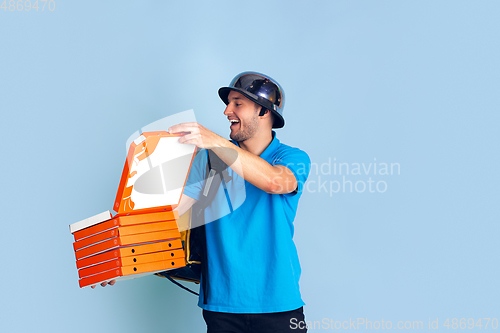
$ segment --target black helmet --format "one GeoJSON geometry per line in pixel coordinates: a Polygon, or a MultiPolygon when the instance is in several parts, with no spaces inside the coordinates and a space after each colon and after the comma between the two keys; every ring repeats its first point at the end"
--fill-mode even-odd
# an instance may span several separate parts
{"type": "Polygon", "coordinates": [[[284,106],[284,92],[280,85],[274,80],[268,76],[255,72],[244,72],[237,75],[231,82],[229,86],[220,88],[218,92],[220,97],[227,106],[228,102],[228,96],[231,91],[239,92],[249,99],[263,107],[271,111],[275,115],[274,119],[273,128],[280,128],[284,126],[284,119],[282,115],[284,106]]]}

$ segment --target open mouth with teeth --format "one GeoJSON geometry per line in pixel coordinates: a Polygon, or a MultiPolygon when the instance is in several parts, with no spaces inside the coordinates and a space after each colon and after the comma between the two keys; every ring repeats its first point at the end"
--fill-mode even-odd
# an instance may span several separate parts
{"type": "Polygon", "coordinates": [[[232,129],[238,127],[240,122],[238,121],[240,120],[235,119],[231,119],[229,120],[231,124],[230,127],[232,129]]]}

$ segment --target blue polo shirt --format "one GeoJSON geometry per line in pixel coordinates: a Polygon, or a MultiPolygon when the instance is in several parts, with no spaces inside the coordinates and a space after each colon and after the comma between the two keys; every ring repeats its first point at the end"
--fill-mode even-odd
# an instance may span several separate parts
{"type": "MultiPolygon", "coordinates": [[[[233,313],[265,313],[290,311],[305,305],[300,296],[299,281],[301,270],[295,245],[293,241],[294,229],[293,223],[296,213],[298,202],[310,170],[310,159],[304,151],[280,143],[273,130],[273,139],[260,157],[272,165],[285,165],[294,173],[298,183],[297,191],[287,194],[269,194],[249,183],[229,168],[229,174],[232,178],[228,183],[222,182],[213,203],[205,210],[209,275],[207,304],[203,304],[203,291],[201,286],[198,306],[206,310],[233,313]]],[[[198,200],[203,187],[206,171],[207,153],[203,150],[195,157],[184,192],[185,195],[198,200]]]]}

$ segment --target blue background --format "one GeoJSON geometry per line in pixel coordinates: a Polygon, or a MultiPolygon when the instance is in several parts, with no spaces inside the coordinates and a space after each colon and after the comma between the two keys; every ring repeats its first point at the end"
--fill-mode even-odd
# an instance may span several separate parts
{"type": "Polygon", "coordinates": [[[125,142],[132,133],[157,119],[193,108],[200,123],[226,138],[230,129],[216,89],[227,84],[239,72],[253,70],[269,74],[281,83],[286,93],[285,128],[277,131],[281,142],[304,149],[318,166],[331,161],[332,172],[313,171],[308,181],[313,181],[299,203],[295,236],[303,271],[301,285],[307,321],[363,319],[374,321],[422,321],[427,332],[429,319],[439,318],[439,329],[447,318],[500,318],[499,263],[499,183],[498,170],[500,62],[500,3],[496,1],[164,1],[56,1],[55,11],[0,11],[0,125],[3,141],[0,170],[2,211],[0,327],[2,332],[201,332],[205,330],[196,298],[158,277],[147,277],[93,290],[78,288],[69,224],[112,208],[125,156],[125,142]],[[386,192],[329,191],[329,183],[343,178],[333,173],[333,163],[372,163],[400,163],[399,175],[346,175],[346,181],[385,181],[386,192]],[[327,181],[328,191],[317,184],[327,181]]]}

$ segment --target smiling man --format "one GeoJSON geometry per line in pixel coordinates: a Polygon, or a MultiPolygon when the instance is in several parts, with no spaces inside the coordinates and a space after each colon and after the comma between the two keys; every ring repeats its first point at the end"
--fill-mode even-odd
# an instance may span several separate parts
{"type": "MultiPolygon", "coordinates": [[[[205,225],[208,274],[202,276],[198,304],[202,309],[209,333],[238,332],[307,332],[299,286],[301,270],[295,245],[293,241],[295,217],[299,199],[310,170],[310,160],[305,151],[280,143],[273,128],[282,128],[285,122],[283,117],[284,93],[279,84],[268,76],[253,72],[245,72],[236,76],[228,87],[219,88],[219,95],[226,105],[224,113],[230,123],[230,141],[216,134],[197,123],[182,123],[168,128],[169,133],[185,133],[178,139],[180,143],[193,144],[202,149],[195,158],[177,210],[181,216],[200,198],[207,175],[207,150],[211,151],[228,166],[227,177],[219,186],[214,202],[205,209],[205,225]],[[229,205],[230,213],[224,215],[217,212],[228,197],[240,199],[233,212],[230,198],[229,205]]],[[[103,287],[109,284],[103,281],[103,287]]]]}
{"type": "MultiPolygon", "coordinates": [[[[306,332],[305,325],[296,325],[304,321],[299,281],[301,271],[297,252],[293,240],[294,228],[293,224],[299,199],[310,169],[310,159],[304,151],[280,143],[273,128],[280,128],[284,126],[283,110],[285,94],[279,84],[268,76],[253,72],[245,72],[236,76],[228,87],[219,88],[219,96],[226,105],[224,113],[230,123],[230,141],[216,134],[197,123],[182,123],[169,128],[170,133],[189,132],[178,140],[210,150],[229,166],[228,170],[231,181],[220,185],[219,192],[226,192],[230,198],[238,196],[241,187],[230,185],[239,181],[244,182],[244,202],[229,214],[206,224],[208,268],[208,280],[200,284],[199,305],[202,309],[209,333],[222,332],[306,332]]],[[[200,197],[206,173],[207,154],[201,151],[194,160],[186,187],[178,209],[180,215],[187,211],[200,197]]],[[[212,205],[205,210],[205,216],[210,216],[213,209],[212,205]]]]}

